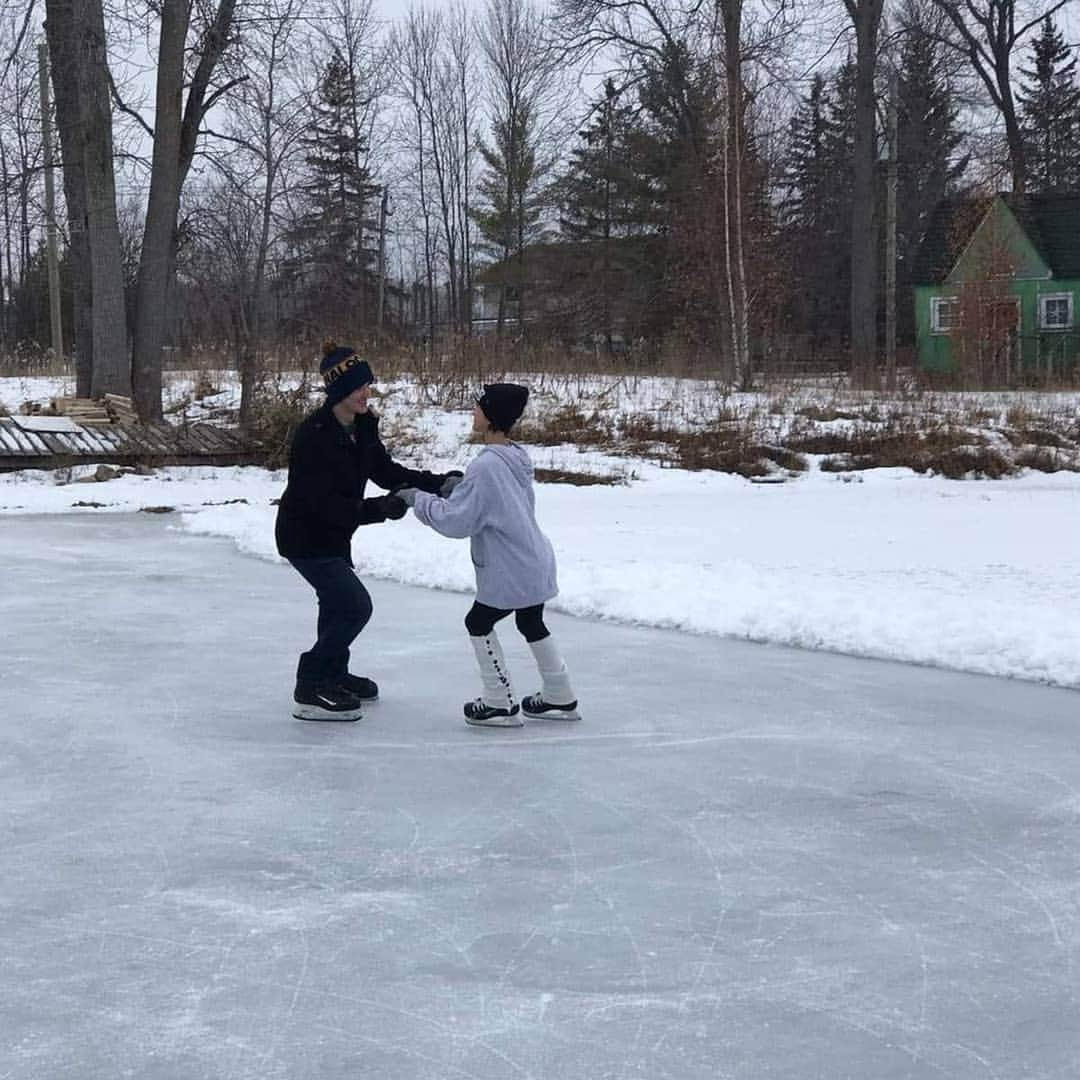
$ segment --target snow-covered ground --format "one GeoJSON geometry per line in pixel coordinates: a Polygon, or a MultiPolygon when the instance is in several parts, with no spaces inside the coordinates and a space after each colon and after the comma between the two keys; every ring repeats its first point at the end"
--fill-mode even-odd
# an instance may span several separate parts
{"type": "MultiPolygon", "coordinates": [[[[957,482],[890,468],[837,476],[814,469],[783,484],[755,484],[728,474],[667,469],[646,461],[585,454],[568,446],[531,448],[537,466],[600,473],[623,481],[609,486],[540,485],[537,512],[559,556],[561,593],[553,607],[570,613],[1042,681],[1080,689],[1080,475],[1030,473],[1007,480],[957,482]]],[[[103,484],[57,483],[77,477],[33,473],[0,474],[0,514],[128,511],[154,505],[175,507],[178,528],[231,539],[245,553],[274,560],[272,502],[284,487],[284,474],[257,469],[172,468],[150,477],[129,475],[103,484]]],[[[474,581],[466,544],[445,541],[408,516],[404,521],[359,530],[353,550],[362,575],[467,592],[474,581]]],[[[476,449],[465,444],[466,414],[415,408],[404,394],[391,394],[383,406],[387,444],[405,460],[436,469],[465,465],[476,449]]],[[[12,409],[27,397],[47,398],[48,381],[0,381],[1,399],[12,409]]]]}

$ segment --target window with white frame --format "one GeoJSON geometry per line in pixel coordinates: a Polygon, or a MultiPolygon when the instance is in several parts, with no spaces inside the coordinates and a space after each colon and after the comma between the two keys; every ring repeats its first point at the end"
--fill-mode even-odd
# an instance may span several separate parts
{"type": "Polygon", "coordinates": [[[946,333],[959,326],[960,318],[960,307],[959,300],[954,297],[938,297],[931,299],[931,329],[938,333],[946,333]]]}
{"type": "Polygon", "coordinates": [[[1068,293],[1042,295],[1039,299],[1040,321],[1040,328],[1050,330],[1058,330],[1071,329],[1073,325],[1073,295],[1068,293]]]}

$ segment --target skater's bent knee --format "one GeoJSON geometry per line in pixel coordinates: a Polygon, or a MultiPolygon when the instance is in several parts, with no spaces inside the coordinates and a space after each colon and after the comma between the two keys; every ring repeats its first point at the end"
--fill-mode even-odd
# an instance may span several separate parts
{"type": "Polygon", "coordinates": [[[542,606],[517,610],[515,614],[515,622],[518,630],[530,644],[549,636],[549,632],[544,622],[542,606]]]}

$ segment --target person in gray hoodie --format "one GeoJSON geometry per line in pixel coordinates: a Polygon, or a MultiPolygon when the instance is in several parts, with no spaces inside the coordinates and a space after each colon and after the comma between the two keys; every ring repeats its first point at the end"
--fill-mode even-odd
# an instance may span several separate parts
{"type": "Polygon", "coordinates": [[[556,563],[551,543],[536,523],[532,464],[525,450],[510,440],[509,432],[522,413],[528,398],[527,387],[507,383],[485,385],[473,411],[473,432],[482,438],[484,447],[445,499],[410,487],[396,492],[422,522],[448,538],[470,538],[477,585],[476,601],[464,619],[480,670],[483,692],[479,698],[464,705],[465,722],[479,726],[522,727],[522,717],[573,720],[581,719],[564,660],[543,619],[544,604],[557,594],[556,563]],[[541,690],[517,703],[495,624],[512,613],[533,654],[542,682],[541,690]]]}

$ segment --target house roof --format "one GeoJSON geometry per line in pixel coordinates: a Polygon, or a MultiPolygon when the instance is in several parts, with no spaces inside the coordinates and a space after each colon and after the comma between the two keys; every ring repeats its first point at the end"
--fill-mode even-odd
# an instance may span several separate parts
{"type": "Polygon", "coordinates": [[[959,197],[941,200],[932,213],[916,257],[913,281],[920,284],[939,284],[945,280],[960,256],[978,225],[983,219],[992,201],[990,197],[959,197]]]}
{"type": "MultiPolygon", "coordinates": [[[[519,284],[523,274],[527,282],[534,285],[549,281],[564,280],[575,273],[584,273],[594,269],[603,252],[601,242],[555,240],[534,242],[525,246],[523,272],[517,256],[513,255],[506,260],[490,264],[477,272],[474,279],[479,284],[519,284]]],[[[613,272],[628,272],[657,257],[655,236],[613,237],[606,251],[613,272]]]]}
{"type": "Polygon", "coordinates": [[[1080,192],[1066,195],[1004,195],[1003,198],[1056,278],[1080,278],[1080,192]]]}
{"type": "MultiPolygon", "coordinates": [[[[1004,192],[998,196],[1008,206],[1036,250],[1056,278],[1080,278],[1080,192],[1073,194],[1051,195],[1047,194],[1025,195],[1004,192]]],[[[916,259],[914,281],[920,284],[939,284],[946,279],[989,209],[994,198],[985,196],[947,199],[938,204],[932,215],[916,259]]]]}

